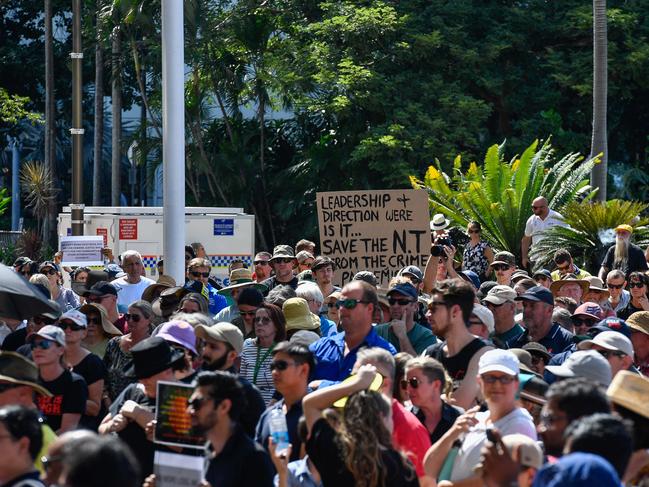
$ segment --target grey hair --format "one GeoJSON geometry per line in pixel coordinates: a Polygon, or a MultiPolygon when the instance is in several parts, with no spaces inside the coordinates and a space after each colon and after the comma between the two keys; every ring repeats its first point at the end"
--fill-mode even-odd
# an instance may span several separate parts
{"type": "Polygon", "coordinates": [[[296,293],[297,296],[306,300],[312,300],[316,302],[321,306],[324,301],[324,297],[318,285],[307,281],[303,281],[297,286],[296,293]]]}
{"type": "Polygon", "coordinates": [[[138,258],[141,263],[142,261],[142,257],[140,253],[138,251],[134,250],[127,250],[122,254],[121,258],[122,264],[127,258],[131,257],[135,257],[134,256],[138,258]]]}
{"type": "Polygon", "coordinates": [[[376,347],[372,347],[370,348],[366,347],[359,350],[357,354],[357,362],[361,365],[368,364],[368,363],[381,365],[388,373],[390,379],[394,381],[395,376],[396,364],[393,356],[387,350],[376,347]]]}
{"type": "Polygon", "coordinates": [[[269,292],[265,299],[265,303],[273,304],[281,308],[286,300],[292,298],[297,297],[295,290],[291,286],[287,285],[279,285],[269,291],[269,292]]]}
{"type": "Polygon", "coordinates": [[[41,273],[36,273],[31,276],[29,280],[30,284],[39,284],[43,286],[47,289],[50,289],[49,278],[48,280],[47,276],[41,273]]]}
{"type": "Polygon", "coordinates": [[[559,307],[555,307],[553,311],[552,317],[552,321],[558,323],[565,328],[568,327],[570,330],[573,326],[571,317],[571,313],[567,309],[559,307]]]}
{"type": "Polygon", "coordinates": [[[141,312],[146,319],[151,319],[154,315],[154,311],[153,313],[152,305],[148,302],[144,300],[138,300],[131,303],[127,308],[134,308],[141,312]]]}

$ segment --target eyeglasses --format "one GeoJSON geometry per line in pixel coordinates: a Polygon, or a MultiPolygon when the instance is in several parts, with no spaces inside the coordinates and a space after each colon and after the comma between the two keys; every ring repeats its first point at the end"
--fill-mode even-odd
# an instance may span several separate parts
{"type": "Polygon", "coordinates": [[[239,314],[242,316],[253,316],[256,314],[256,310],[248,311],[241,311],[240,309],[239,314]]]}
{"type": "Polygon", "coordinates": [[[414,302],[414,301],[406,299],[388,298],[388,301],[391,306],[397,304],[401,306],[405,306],[414,302]]]}
{"type": "Polygon", "coordinates": [[[483,326],[483,324],[482,322],[478,320],[475,320],[471,321],[470,319],[469,324],[469,326],[483,326]]]}
{"type": "Polygon", "coordinates": [[[597,321],[590,319],[572,318],[573,325],[577,327],[582,326],[592,327],[597,321]]]}
{"type": "Polygon", "coordinates": [[[69,328],[71,331],[79,331],[85,329],[85,327],[79,325],[73,322],[67,321],[62,321],[58,323],[59,329],[60,327],[63,331],[69,328]]]}
{"type": "Polygon", "coordinates": [[[88,317],[87,320],[88,324],[90,324],[101,325],[102,323],[101,319],[98,317],[88,317]]]}
{"type": "Polygon", "coordinates": [[[498,376],[490,375],[482,375],[481,377],[483,381],[487,384],[494,384],[499,381],[503,385],[508,385],[512,383],[515,379],[515,377],[507,375],[498,376]]]}
{"type": "Polygon", "coordinates": [[[607,359],[611,356],[616,356],[614,357],[622,358],[628,355],[623,352],[619,351],[607,350],[597,350],[597,352],[607,359]]]}
{"type": "Polygon", "coordinates": [[[340,309],[344,307],[346,309],[350,310],[356,308],[357,305],[362,303],[363,304],[368,304],[371,302],[367,301],[354,299],[346,299],[342,300],[338,300],[336,303],[336,307],[340,309]]]}
{"type": "Polygon", "coordinates": [[[606,283],[607,288],[610,289],[622,289],[624,286],[624,284],[618,284],[606,283]]]}
{"type": "Polygon", "coordinates": [[[297,365],[294,362],[290,363],[284,360],[277,360],[272,362],[271,361],[270,368],[271,371],[275,370],[282,371],[286,370],[289,366],[293,365],[297,365]]]}
{"type": "Polygon", "coordinates": [[[201,277],[205,278],[209,278],[210,274],[210,272],[202,272],[192,271],[189,273],[193,276],[192,277],[200,278],[201,277]]]}
{"type": "Polygon", "coordinates": [[[633,282],[629,283],[629,288],[642,288],[645,284],[642,282],[633,282]]]}
{"type": "Polygon", "coordinates": [[[277,263],[282,263],[286,264],[291,263],[295,260],[291,258],[278,258],[273,261],[277,263]]]}
{"type": "Polygon", "coordinates": [[[35,350],[35,349],[39,348],[43,350],[47,350],[50,349],[54,342],[50,340],[42,340],[38,342],[35,341],[31,342],[30,346],[31,350],[35,350]]]}
{"type": "Polygon", "coordinates": [[[337,302],[329,302],[328,304],[327,302],[327,307],[330,308],[338,307],[337,306],[337,302]]]}
{"type": "Polygon", "coordinates": [[[264,325],[270,324],[272,320],[268,317],[255,317],[254,322],[255,324],[260,323],[261,323],[264,325]]]}
{"type": "Polygon", "coordinates": [[[106,298],[111,296],[113,295],[108,294],[100,296],[90,295],[86,297],[86,301],[90,303],[98,303],[105,299],[106,298]]]}
{"type": "Polygon", "coordinates": [[[137,323],[144,317],[138,314],[131,314],[127,313],[123,315],[125,319],[125,320],[130,321],[137,323]]]}
{"type": "Polygon", "coordinates": [[[448,303],[447,303],[443,301],[431,301],[428,306],[428,309],[433,312],[434,312],[437,307],[441,306],[448,307],[448,303]]]}
{"type": "Polygon", "coordinates": [[[506,264],[496,264],[491,267],[496,271],[506,270],[510,269],[511,266],[510,266],[506,264]]]}
{"type": "Polygon", "coordinates": [[[414,389],[417,389],[422,382],[417,377],[413,377],[409,379],[400,380],[400,384],[403,389],[407,388],[409,386],[414,389]]]}
{"type": "Polygon", "coordinates": [[[260,260],[258,261],[253,261],[254,265],[265,266],[269,265],[269,262],[264,260],[260,260]]]}

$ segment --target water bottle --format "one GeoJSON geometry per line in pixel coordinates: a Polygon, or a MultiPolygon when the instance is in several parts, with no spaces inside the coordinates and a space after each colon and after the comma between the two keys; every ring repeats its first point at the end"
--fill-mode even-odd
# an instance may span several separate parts
{"type": "Polygon", "coordinates": [[[276,448],[277,456],[286,455],[289,445],[289,435],[285,416],[281,408],[273,408],[270,413],[270,433],[276,448]]]}

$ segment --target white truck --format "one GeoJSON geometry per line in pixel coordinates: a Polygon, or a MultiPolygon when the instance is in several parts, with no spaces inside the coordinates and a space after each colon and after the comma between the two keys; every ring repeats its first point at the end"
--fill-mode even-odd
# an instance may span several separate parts
{"type": "MultiPolygon", "coordinates": [[[[251,268],[255,250],[255,226],[254,215],[245,214],[242,208],[196,207],[185,207],[186,245],[196,242],[202,243],[212,263],[212,274],[219,283],[228,286],[227,264],[236,259],[241,259],[251,268]]],[[[84,212],[84,235],[103,235],[105,246],[112,248],[116,258],[127,250],[136,250],[142,254],[147,277],[158,278],[156,263],[163,255],[163,244],[162,207],[85,207],[84,212]]],[[[71,235],[70,208],[66,206],[58,217],[58,237],[71,235]]]]}

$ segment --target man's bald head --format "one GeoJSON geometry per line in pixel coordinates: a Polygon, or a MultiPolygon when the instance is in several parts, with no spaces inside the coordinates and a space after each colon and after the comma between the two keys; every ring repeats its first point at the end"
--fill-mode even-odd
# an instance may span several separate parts
{"type": "Polygon", "coordinates": [[[533,200],[532,205],[532,210],[534,214],[541,217],[541,218],[545,218],[549,212],[548,202],[546,198],[541,196],[533,200]]]}

